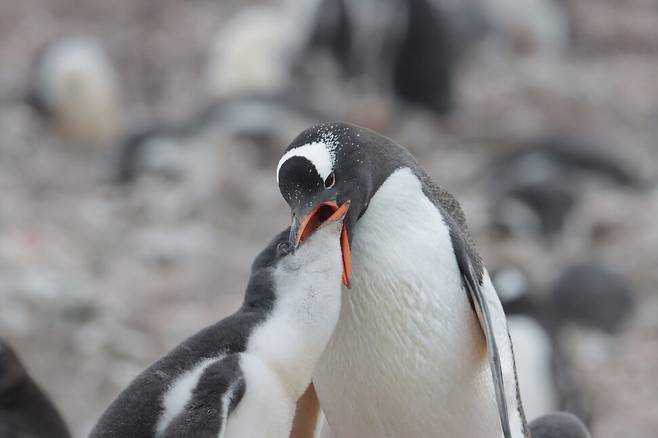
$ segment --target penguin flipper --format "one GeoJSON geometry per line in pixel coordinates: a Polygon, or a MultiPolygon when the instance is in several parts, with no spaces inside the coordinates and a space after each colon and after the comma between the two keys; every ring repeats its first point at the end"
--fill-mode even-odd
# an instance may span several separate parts
{"type": "Polygon", "coordinates": [[[230,414],[241,400],[245,390],[245,383],[239,363],[239,355],[230,355],[211,364],[205,369],[193,391],[193,397],[187,404],[184,410],[171,421],[162,434],[162,438],[213,438],[222,437],[225,426],[230,414]]]}
{"type": "Polygon", "coordinates": [[[492,317],[492,313],[496,309],[491,309],[483,292],[482,283],[477,276],[465,242],[456,225],[449,222],[450,234],[458,264],[463,280],[464,285],[469,295],[470,302],[476,313],[486,339],[488,356],[500,419],[504,438],[511,438],[508,408],[503,377],[499,348],[495,338],[492,317]]]}

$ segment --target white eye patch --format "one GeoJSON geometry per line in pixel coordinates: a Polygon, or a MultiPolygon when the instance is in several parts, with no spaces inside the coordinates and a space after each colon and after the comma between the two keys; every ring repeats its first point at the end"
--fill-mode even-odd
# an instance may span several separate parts
{"type": "Polygon", "coordinates": [[[277,183],[279,179],[279,171],[284,163],[291,158],[296,157],[305,157],[315,168],[320,177],[324,180],[330,175],[333,169],[335,158],[334,152],[332,147],[324,143],[318,142],[313,142],[290,150],[283,155],[280,160],[277,167],[277,183]]]}

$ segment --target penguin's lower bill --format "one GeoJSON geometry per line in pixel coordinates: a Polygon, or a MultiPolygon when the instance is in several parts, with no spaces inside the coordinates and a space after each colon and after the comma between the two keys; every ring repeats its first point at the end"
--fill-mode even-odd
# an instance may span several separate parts
{"type": "MultiPolygon", "coordinates": [[[[325,222],[338,220],[346,214],[350,205],[349,200],[339,207],[336,202],[324,202],[320,204],[303,219],[298,229],[295,239],[296,247],[300,244],[325,222]]],[[[351,267],[351,254],[349,241],[346,227],[343,223],[341,234],[341,246],[343,265],[343,269],[342,280],[344,285],[349,288],[350,287],[351,267]]]]}

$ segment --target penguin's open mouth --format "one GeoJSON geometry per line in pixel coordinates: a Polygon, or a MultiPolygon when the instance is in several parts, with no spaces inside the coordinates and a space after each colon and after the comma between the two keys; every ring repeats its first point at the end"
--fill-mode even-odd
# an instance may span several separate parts
{"type": "MultiPolygon", "coordinates": [[[[334,202],[324,202],[320,204],[303,219],[299,227],[296,239],[296,245],[300,244],[306,239],[325,222],[335,220],[345,215],[349,209],[350,201],[343,203],[340,207],[334,202]]],[[[341,247],[343,266],[342,282],[346,287],[350,288],[351,266],[351,254],[347,228],[344,223],[341,232],[341,247]]]]}

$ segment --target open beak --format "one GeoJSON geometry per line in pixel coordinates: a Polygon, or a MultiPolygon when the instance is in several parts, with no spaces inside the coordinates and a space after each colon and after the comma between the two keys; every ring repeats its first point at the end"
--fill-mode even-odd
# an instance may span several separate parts
{"type": "MultiPolygon", "coordinates": [[[[321,203],[300,220],[295,214],[293,217],[290,233],[290,241],[296,248],[324,223],[328,221],[335,221],[343,218],[349,209],[350,205],[349,200],[339,207],[336,202],[325,202],[321,203]]],[[[350,279],[352,270],[351,263],[351,254],[347,227],[343,224],[340,238],[343,266],[342,282],[348,289],[350,286],[350,279]]]]}

